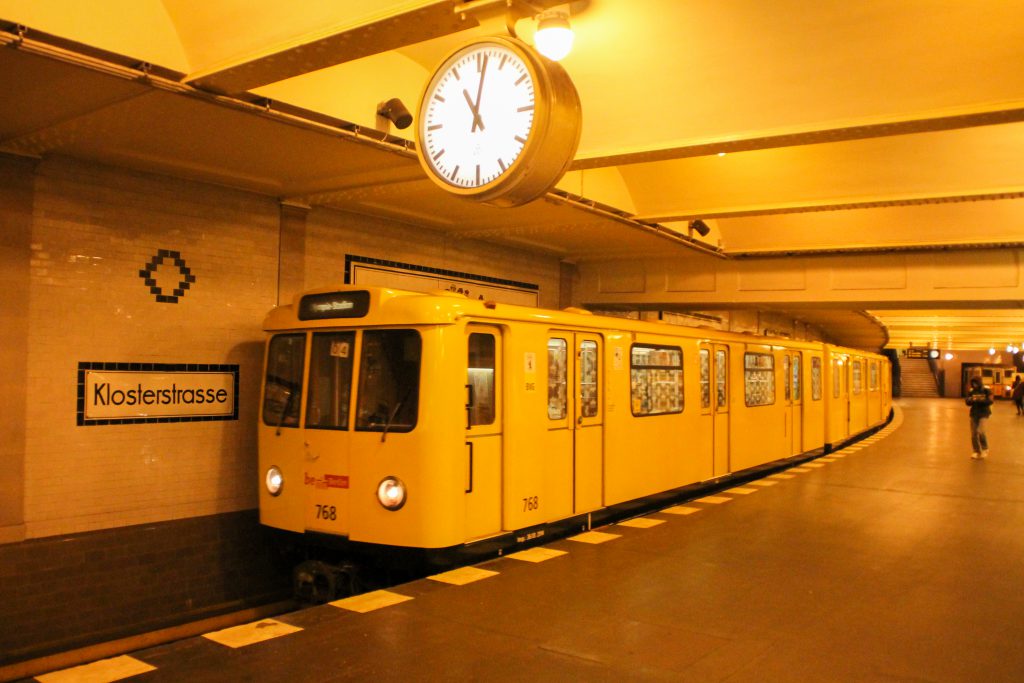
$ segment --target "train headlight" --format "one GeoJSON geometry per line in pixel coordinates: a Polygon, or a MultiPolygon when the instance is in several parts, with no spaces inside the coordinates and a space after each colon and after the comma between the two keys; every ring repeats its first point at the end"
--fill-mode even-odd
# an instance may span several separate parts
{"type": "Polygon", "coordinates": [[[267,471],[265,477],[265,485],[267,490],[270,495],[275,496],[279,495],[283,487],[283,475],[277,466],[271,466],[267,471]]]}
{"type": "Polygon", "coordinates": [[[383,479],[379,484],[377,490],[377,494],[378,500],[383,507],[392,511],[396,511],[402,508],[406,501],[406,488],[403,482],[396,477],[390,476],[383,479]]]}

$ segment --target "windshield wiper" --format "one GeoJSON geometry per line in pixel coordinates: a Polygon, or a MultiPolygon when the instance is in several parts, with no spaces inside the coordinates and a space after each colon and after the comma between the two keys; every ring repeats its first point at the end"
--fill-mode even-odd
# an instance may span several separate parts
{"type": "Polygon", "coordinates": [[[287,393],[287,399],[282,409],[281,416],[276,426],[275,436],[280,436],[283,423],[287,415],[295,394],[291,389],[284,389],[287,393]]]}
{"type": "Polygon", "coordinates": [[[386,441],[386,436],[397,414],[414,389],[414,386],[409,386],[402,398],[396,405],[387,420],[382,431],[382,436],[381,441],[382,443],[386,441]]]}

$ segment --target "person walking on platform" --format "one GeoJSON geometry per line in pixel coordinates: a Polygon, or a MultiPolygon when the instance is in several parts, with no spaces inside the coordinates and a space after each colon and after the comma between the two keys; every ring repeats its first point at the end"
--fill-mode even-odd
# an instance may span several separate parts
{"type": "Polygon", "coordinates": [[[993,402],[991,390],[984,385],[981,377],[976,376],[971,378],[966,403],[970,408],[971,437],[973,448],[972,459],[985,459],[988,455],[988,445],[985,427],[987,419],[991,416],[991,406],[993,402]]]}
{"type": "Polygon", "coordinates": [[[1024,381],[1021,381],[1021,375],[1015,375],[1014,382],[1012,389],[1011,397],[1016,407],[1018,416],[1024,415],[1024,381]]]}

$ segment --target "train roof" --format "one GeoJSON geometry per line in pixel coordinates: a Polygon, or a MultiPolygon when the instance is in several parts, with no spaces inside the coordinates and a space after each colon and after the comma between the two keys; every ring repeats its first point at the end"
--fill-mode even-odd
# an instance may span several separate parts
{"type": "Polygon", "coordinates": [[[571,308],[562,310],[545,309],[469,298],[461,294],[446,291],[418,292],[378,286],[336,285],[307,290],[295,295],[291,304],[276,307],[269,312],[264,321],[263,330],[274,332],[299,329],[410,325],[450,325],[465,319],[499,322],[504,321],[530,322],[584,329],[610,329],[633,333],[668,334],[690,338],[741,342],[749,344],[780,345],[792,348],[819,348],[825,345],[839,353],[848,352],[876,356],[873,352],[836,346],[830,344],[724,331],[712,328],[690,327],[655,321],[644,321],[593,314],[582,309],[571,308]]]}

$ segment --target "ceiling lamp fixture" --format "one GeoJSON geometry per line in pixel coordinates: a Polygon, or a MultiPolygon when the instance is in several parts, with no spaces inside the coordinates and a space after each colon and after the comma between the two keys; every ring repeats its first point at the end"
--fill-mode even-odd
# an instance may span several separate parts
{"type": "Polygon", "coordinates": [[[535,47],[542,55],[554,61],[559,61],[568,55],[572,48],[574,36],[567,14],[563,11],[549,10],[537,15],[537,26],[534,38],[535,47]]]}

